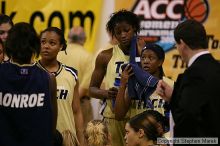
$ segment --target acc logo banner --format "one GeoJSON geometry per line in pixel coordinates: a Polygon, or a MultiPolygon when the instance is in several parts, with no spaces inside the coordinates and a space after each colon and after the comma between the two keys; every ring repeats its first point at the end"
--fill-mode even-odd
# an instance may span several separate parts
{"type": "Polygon", "coordinates": [[[209,13],[209,6],[207,1],[205,0],[137,0],[132,9],[133,12],[140,16],[141,22],[141,26],[142,30],[141,30],[139,35],[143,37],[147,42],[157,42],[167,51],[173,48],[174,44],[173,31],[180,21],[182,21],[186,19],[194,19],[200,22],[204,22],[207,18],[209,13]]]}
{"type": "Polygon", "coordinates": [[[166,76],[172,78],[170,79],[176,80],[178,74],[183,72],[186,67],[186,63],[183,62],[177,50],[178,49],[172,49],[174,45],[173,31],[178,23],[187,19],[194,19],[198,21],[203,23],[206,29],[209,47],[209,50],[216,59],[220,61],[220,31],[219,27],[220,21],[219,13],[220,9],[220,1],[214,0],[129,0],[121,0],[116,2],[115,6],[117,10],[124,8],[131,10],[139,16],[141,20],[141,25],[142,29],[140,33],[144,39],[148,42],[156,42],[163,47],[166,52],[166,58],[163,64],[164,71],[166,76]]]}
{"type": "Polygon", "coordinates": [[[89,51],[93,51],[94,47],[96,33],[99,28],[102,3],[102,0],[95,0],[91,1],[87,0],[79,0],[81,1],[73,0],[67,0],[63,1],[59,0],[33,0],[35,1],[27,0],[14,0],[16,1],[8,0],[4,0],[0,2],[1,6],[0,13],[8,15],[12,18],[13,22],[15,23],[23,21],[23,22],[27,22],[34,26],[38,33],[39,33],[46,28],[50,26],[55,26],[60,28],[65,32],[66,37],[71,27],[79,25],[83,26],[86,32],[87,38],[87,42],[86,40],[85,46],[89,51]]]}

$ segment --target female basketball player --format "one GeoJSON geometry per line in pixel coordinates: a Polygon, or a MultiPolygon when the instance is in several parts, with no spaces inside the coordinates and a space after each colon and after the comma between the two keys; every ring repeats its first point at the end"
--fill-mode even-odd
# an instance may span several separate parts
{"type": "Polygon", "coordinates": [[[104,110],[103,117],[104,115],[104,120],[107,124],[110,134],[112,138],[112,145],[114,146],[125,145],[124,138],[124,127],[128,117],[126,117],[121,121],[116,121],[112,101],[117,96],[117,90],[114,86],[114,82],[116,78],[120,76],[121,71],[120,69],[123,64],[129,62],[129,52],[131,44],[132,38],[137,35],[140,29],[139,19],[138,19],[137,15],[129,11],[125,10],[120,10],[120,11],[113,13],[110,18],[106,26],[107,30],[111,34],[117,39],[119,45],[115,45],[111,48],[100,52],[96,59],[95,68],[92,75],[90,86],[90,96],[102,99],[107,99],[107,105],[104,110]],[[106,90],[99,89],[103,79],[105,75],[105,84],[106,90]]]}
{"type": "MultiPolygon", "coordinates": [[[[115,109],[115,113],[116,119],[120,120],[124,118],[129,110],[131,119],[134,116],[147,110],[155,110],[157,111],[164,116],[166,116],[168,122],[170,118],[170,122],[173,120],[169,116],[170,111],[169,111],[168,107],[166,107],[165,101],[155,92],[154,92],[148,97],[143,97],[140,99],[137,97],[129,97],[128,92],[127,85],[129,77],[133,74],[132,69],[130,65],[127,65],[122,73],[121,78],[121,82],[118,93],[116,99],[115,109]]],[[[159,45],[155,44],[146,44],[141,53],[141,65],[142,69],[159,79],[162,79],[167,83],[172,86],[173,85],[173,81],[164,76],[163,68],[162,67],[165,57],[165,53],[163,49],[159,45]]],[[[170,133],[166,133],[167,138],[170,137],[170,133]]]]}
{"type": "Polygon", "coordinates": [[[59,51],[66,49],[66,43],[63,32],[59,29],[55,27],[49,27],[41,33],[40,37],[41,47],[41,60],[38,61],[38,65],[43,68],[47,71],[55,75],[57,82],[57,93],[58,113],[57,128],[61,133],[63,135],[63,139],[64,145],[77,145],[79,139],[80,144],[84,145],[83,126],[83,122],[79,99],[78,94],[78,80],[77,71],[73,68],[66,66],[57,60],[57,55],[59,51]]]}
{"type": "Polygon", "coordinates": [[[0,130],[1,128],[0,137],[0,145],[3,146],[9,145],[12,146],[52,146],[53,136],[55,132],[56,122],[57,118],[56,117],[57,113],[56,106],[56,82],[54,76],[49,74],[45,71],[37,66],[36,64],[32,64],[32,58],[39,55],[40,51],[40,42],[35,31],[33,27],[27,23],[17,23],[10,31],[6,43],[5,50],[7,54],[10,59],[10,61],[0,64],[0,130]]]}
{"type": "MultiPolygon", "coordinates": [[[[164,107],[165,101],[161,98],[155,93],[154,93],[150,96],[148,101],[144,96],[142,99],[138,99],[138,97],[128,97],[127,89],[126,89],[129,76],[132,74],[132,70],[131,66],[127,65],[122,73],[121,78],[121,82],[120,86],[119,91],[116,98],[116,104],[115,108],[116,112],[116,119],[120,119],[124,117],[128,111],[130,106],[131,106],[136,110],[132,110],[131,116],[133,116],[146,110],[149,109],[157,110],[159,112],[163,115],[165,115],[165,111],[164,107]]],[[[165,57],[165,53],[161,47],[159,45],[155,44],[146,44],[141,53],[141,63],[142,69],[159,79],[170,80],[166,78],[165,79],[162,65],[163,64],[165,57]]]]}

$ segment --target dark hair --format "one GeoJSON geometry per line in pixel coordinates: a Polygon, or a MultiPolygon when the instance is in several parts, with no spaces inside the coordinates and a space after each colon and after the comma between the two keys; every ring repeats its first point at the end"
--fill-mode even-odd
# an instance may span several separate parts
{"type": "MultiPolygon", "coordinates": [[[[157,55],[158,59],[162,61],[163,63],[165,59],[165,53],[162,47],[156,44],[152,43],[147,43],[149,44],[146,44],[144,48],[143,48],[141,52],[141,57],[142,55],[142,53],[146,50],[151,50],[157,55]]],[[[159,77],[162,78],[164,75],[164,73],[162,65],[161,64],[159,77]]]]}
{"type": "Polygon", "coordinates": [[[35,30],[30,24],[24,22],[20,22],[20,23],[15,24],[9,32],[8,38],[7,38],[5,46],[5,50],[7,55],[14,60],[19,63],[22,64],[30,63],[31,59],[34,54],[38,57],[40,52],[40,42],[35,30]]]}
{"type": "Polygon", "coordinates": [[[13,23],[10,17],[4,14],[0,14],[0,25],[4,23],[9,23],[12,27],[13,25],[13,23]]]}
{"type": "Polygon", "coordinates": [[[60,44],[64,45],[63,46],[63,49],[62,47],[61,51],[65,51],[67,46],[63,31],[60,29],[56,27],[48,27],[48,28],[42,31],[40,35],[40,39],[42,35],[42,34],[48,31],[50,32],[54,32],[59,35],[60,39],[60,44]]]}
{"type": "MultiPolygon", "coordinates": [[[[0,45],[2,45],[2,49],[3,59],[4,57],[4,44],[0,38],[0,45]]],[[[0,60],[0,62],[1,62],[1,61],[0,60]]]]}
{"type": "Polygon", "coordinates": [[[160,113],[158,111],[154,110],[147,110],[142,113],[142,114],[147,117],[150,116],[151,116],[161,125],[164,132],[166,132],[167,129],[169,129],[169,119],[168,119],[160,113]]]}
{"type": "Polygon", "coordinates": [[[140,21],[137,15],[132,12],[128,11],[123,9],[124,10],[121,10],[111,14],[110,19],[107,23],[106,26],[107,31],[111,33],[113,37],[115,34],[114,29],[116,25],[117,24],[121,22],[126,22],[132,26],[135,31],[136,35],[140,30],[140,21]]]}
{"type": "Polygon", "coordinates": [[[176,27],[174,31],[174,35],[175,41],[179,44],[181,39],[193,50],[200,48],[207,49],[208,47],[208,43],[205,29],[203,25],[195,20],[187,20],[181,23],[176,27]]]}
{"type": "Polygon", "coordinates": [[[138,129],[143,129],[146,136],[149,140],[153,140],[154,142],[158,139],[157,138],[162,136],[162,135],[158,130],[157,126],[157,122],[155,118],[149,114],[144,113],[140,113],[142,114],[139,114],[131,118],[128,123],[130,124],[130,125],[134,130],[134,131],[138,132],[140,130],[138,129]],[[150,121],[150,116],[154,118],[155,120],[155,121],[154,123],[151,119],[150,121]]]}
{"type": "Polygon", "coordinates": [[[3,48],[4,46],[3,47],[4,43],[3,42],[0,38],[0,43],[2,46],[3,48]]]}

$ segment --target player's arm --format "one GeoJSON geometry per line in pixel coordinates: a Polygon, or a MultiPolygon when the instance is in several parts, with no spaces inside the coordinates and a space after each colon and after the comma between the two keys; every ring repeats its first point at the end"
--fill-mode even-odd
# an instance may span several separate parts
{"type": "Polygon", "coordinates": [[[145,47],[146,43],[144,39],[140,37],[137,37],[137,43],[138,55],[140,56],[143,48],[145,47]]]}
{"type": "Polygon", "coordinates": [[[132,69],[130,65],[128,64],[125,68],[121,75],[121,80],[119,89],[116,97],[115,110],[115,118],[118,120],[122,120],[125,116],[128,111],[130,103],[131,103],[131,98],[128,97],[127,85],[129,77],[132,75],[133,75],[132,69]]]}
{"type": "Polygon", "coordinates": [[[112,56],[112,52],[113,48],[107,50],[105,50],[100,53],[99,54],[96,59],[95,66],[95,68],[92,75],[90,84],[89,91],[90,96],[95,98],[104,99],[102,98],[112,99],[113,95],[115,98],[114,93],[115,91],[100,89],[101,84],[106,73],[107,66],[112,56]]]}
{"type": "Polygon", "coordinates": [[[84,132],[83,123],[83,118],[81,109],[80,104],[79,96],[78,92],[79,84],[77,80],[76,86],[74,88],[74,96],[73,94],[74,98],[73,96],[72,106],[74,117],[76,131],[77,137],[80,143],[80,145],[84,146],[85,144],[83,130],[84,132]]]}

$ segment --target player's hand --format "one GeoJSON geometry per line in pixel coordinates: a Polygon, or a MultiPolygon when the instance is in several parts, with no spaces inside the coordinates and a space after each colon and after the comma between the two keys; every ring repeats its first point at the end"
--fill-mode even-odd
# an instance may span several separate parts
{"type": "Polygon", "coordinates": [[[108,97],[106,98],[111,99],[115,99],[117,95],[118,91],[118,89],[114,87],[110,88],[109,87],[108,93],[108,97]]]}
{"type": "Polygon", "coordinates": [[[124,70],[121,75],[121,84],[127,84],[129,77],[133,75],[134,74],[132,70],[132,68],[130,64],[127,64],[124,70]]]}
{"type": "Polygon", "coordinates": [[[165,101],[170,102],[173,90],[173,88],[167,84],[167,83],[162,80],[160,80],[157,85],[156,91],[158,94],[159,95],[160,95],[165,101]]]}

